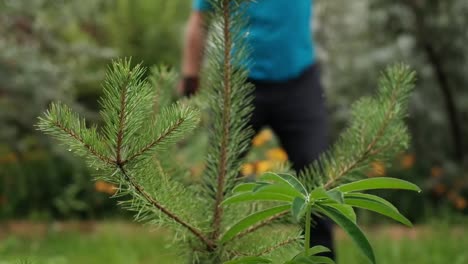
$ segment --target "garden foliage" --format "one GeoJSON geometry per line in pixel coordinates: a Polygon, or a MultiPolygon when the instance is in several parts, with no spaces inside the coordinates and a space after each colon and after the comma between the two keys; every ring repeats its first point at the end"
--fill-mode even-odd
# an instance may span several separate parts
{"type": "Polygon", "coordinates": [[[382,76],[377,96],[360,99],[354,106],[352,123],[332,148],[300,175],[266,173],[255,183],[240,183],[238,177],[244,152],[248,149],[252,134],[246,124],[252,109],[250,105],[252,86],[246,82],[248,73],[238,65],[248,56],[247,48],[242,44],[241,27],[247,22],[242,17],[245,1],[214,0],[213,4],[215,12],[211,22],[205,88],[211,116],[210,143],[206,158],[206,167],[200,184],[186,184],[166,170],[160,159],[166,160],[167,149],[190,133],[199,123],[201,112],[189,104],[176,103],[155,111],[160,103],[155,90],[168,85],[167,74],[160,70],[154,70],[150,81],[144,78],[145,69],[141,66],[132,67],[129,60],[116,61],[109,69],[104,84],[104,94],[100,102],[103,126],[89,125],[84,119],[63,103],[52,103],[48,111],[40,118],[39,129],[59,140],[67,149],[84,158],[96,174],[96,178],[118,185],[116,196],[120,198],[122,205],[135,213],[136,220],[170,227],[176,232],[174,238],[181,251],[194,263],[334,263],[331,259],[319,255],[329,249],[319,246],[310,247],[311,213],[329,217],[348,233],[371,263],[376,262],[371,245],[357,225],[354,207],[367,209],[387,216],[408,225],[409,221],[388,201],[362,191],[378,189],[399,189],[419,191],[418,187],[402,180],[390,178],[362,179],[374,160],[384,161],[408,147],[409,136],[403,120],[406,116],[408,99],[413,87],[414,75],[406,66],[397,65],[388,69],[382,76]],[[297,224],[287,224],[275,221],[282,218],[293,219],[297,224]],[[303,228],[306,236],[300,235],[303,228]]]}
{"type": "Polygon", "coordinates": [[[415,91],[411,99],[410,116],[408,120],[409,129],[413,140],[407,155],[398,157],[393,162],[398,167],[385,170],[385,165],[376,165],[384,168],[384,174],[400,177],[412,177],[416,183],[427,190],[425,197],[416,202],[414,195],[394,195],[390,198],[401,206],[403,211],[413,219],[421,220],[434,201],[440,204],[448,204],[458,210],[467,211],[468,184],[466,170],[468,147],[464,139],[468,131],[467,120],[468,79],[466,73],[468,65],[467,35],[465,30],[468,25],[468,3],[463,0],[437,1],[424,0],[418,1],[369,0],[353,1],[339,0],[335,1],[317,0],[316,5],[315,37],[319,47],[319,56],[323,62],[324,78],[327,89],[328,100],[336,133],[344,127],[349,119],[349,108],[352,102],[364,94],[370,94],[374,89],[373,84],[378,73],[387,65],[396,61],[405,61],[412,65],[418,73],[418,85],[422,88],[415,91]]]}
{"type": "MultiPolygon", "coordinates": [[[[45,111],[51,101],[62,101],[87,118],[88,122],[99,123],[97,100],[102,92],[99,84],[105,76],[105,65],[111,57],[132,55],[137,61],[144,60],[145,65],[155,65],[163,62],[171,67],[178,65],[180,58],[182,26],[190,7],[185,0],[170,1],[158,0],[119,1],[107,0],[58,1],[40,0],[16,1],[0,0],[0,97],[0,218],[32,218],[36,219],[59,218],[97,218],[115,213],[115,203],[106,198],[113,193],[112,186],[103,182],[91,182],[90,173],[82,161],[52,144],[49,139],[34,129],[38,113],[45,111]]],[[[169,98],[173,93],[166,89],[160,94],[169,98]]]]}

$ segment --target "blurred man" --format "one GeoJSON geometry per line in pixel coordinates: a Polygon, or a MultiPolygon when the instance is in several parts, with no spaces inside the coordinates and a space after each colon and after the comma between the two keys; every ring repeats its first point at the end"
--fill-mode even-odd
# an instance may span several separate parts
{"type": "MultiPolygon", "coordinates": [[[[296,171],[299,171],[314,161],[327,146],[326,112],[324,100],[311,32],[312,0],[258,0],[249,4],[247,8],[247,15],[249,20],[247,44],[252,52],[250,58],[253,62],[248,66],[249,74],[249,81],[255,85],[254,111],[250,124],[257,133],[263,126],[270,126],[278,137],[296,171]]],[[[187,95],[197,92],[203,52],[205,47],[206,35],[204,24],[206,12],[210,12],[209,0],[193,0],[193,11],[188,22],[182,67],[183,79],[179,86],[179,91],[187,95]]],[[[323,219],[315,219],[316,224],[312,234],[312,245],[322,245],[333,249],[331,225],[323,219]]]]}

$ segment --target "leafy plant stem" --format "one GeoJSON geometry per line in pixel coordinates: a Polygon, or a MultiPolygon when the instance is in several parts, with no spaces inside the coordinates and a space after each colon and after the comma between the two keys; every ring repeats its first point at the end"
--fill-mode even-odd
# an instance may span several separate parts
{"type": "Polygon", "coordinates": [[[305,223],[306,227],[305,230],[305,234],[304,249],[306,256],[308,256],[310,247],[311,231],[311,210],[312,206],[309,204],[307,205],[306,214],[306,218],[305,223]]]}

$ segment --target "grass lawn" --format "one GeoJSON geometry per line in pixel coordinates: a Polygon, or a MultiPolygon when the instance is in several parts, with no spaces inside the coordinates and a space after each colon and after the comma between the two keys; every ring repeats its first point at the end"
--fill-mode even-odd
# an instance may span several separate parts
{"type": "MultiPolygon", "coordinates": [[[[0,264],[15,263],[19,259],[29,258],[35,264],[120,264],[155,263],[159,264],[184,263],[183,259],[177,257],[176,253],[170,246],[167,232],[159,231],[149,232],[148,228],[142,228],[131,224],[106,222],[97,224],[83,224],[53,225],[46,227],[42,225],[33,225],[29,223],[0,224],[0,264]]],[[[398,227],[389,227],[373,228],[365,230],[374,246],[379,264],[468,264],[468,230],[465,226],[453,227],[435,225],[406,229],[398,227]]],[[[349,239],[341,232],[337,232],[339,264],[363,264],[367,263],[349,239]]]]}

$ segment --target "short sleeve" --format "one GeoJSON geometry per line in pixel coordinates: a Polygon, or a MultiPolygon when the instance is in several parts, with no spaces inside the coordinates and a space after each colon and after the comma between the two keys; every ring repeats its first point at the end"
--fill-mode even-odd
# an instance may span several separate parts
{"type": "Polygon", "coordinates": [[[200,11],[210,11],[212,10],[211,5],[209,2],[209,0],[193,0],[193,2],[192,6],[193,10],[200,11]]]}

